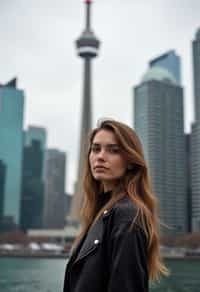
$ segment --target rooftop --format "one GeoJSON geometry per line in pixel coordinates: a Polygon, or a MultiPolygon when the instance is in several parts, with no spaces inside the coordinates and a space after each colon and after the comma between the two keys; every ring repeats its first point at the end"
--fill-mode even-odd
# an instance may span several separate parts
{"type": "Polygon", "coordinates": [[[176,85],[177,85],[177,83],[175,79],[171,73],[166,69],[159,67],[152,67],[147,70],[147,72],[143,75],[142,80],[142,82],[147,82],[153,80],[162,81],[176,85]]]}

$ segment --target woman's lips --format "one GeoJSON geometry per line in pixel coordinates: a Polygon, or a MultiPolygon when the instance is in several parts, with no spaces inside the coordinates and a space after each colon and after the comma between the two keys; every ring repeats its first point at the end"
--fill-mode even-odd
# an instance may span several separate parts
{"type": "Polygon", "coordinates": [[[107,170],[109,168],[107,168],[103,166],[96,166],[95,168],[94,166],[94,170],[98,172],[102,172],[107,170]]]}

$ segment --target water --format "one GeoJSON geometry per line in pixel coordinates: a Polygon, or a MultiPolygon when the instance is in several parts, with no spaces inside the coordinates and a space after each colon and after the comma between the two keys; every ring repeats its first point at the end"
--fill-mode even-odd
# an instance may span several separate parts
{"type": "MultiPolygon", "coordinates": [[[[66,260],[62,259],[38,259],[8,258],[0,258],[0,292],[62,292],[64,275],[66,260]]],[[[200,292],[200,261],[194,260],[168,260],[166,263],[171,271],[171,276],[162,280],[161,283],[153,286],[150,292],[200,292]]]]}
{"type": "Polygon", "coordinates": [[[170,270],[171,274],[169,277],[165,278],[162,279],[161,283],[152,289],[152,292],[200,292],[200,260],[183,260],[179,259],[181,260],[170,260],[166,261],[166,265],[170,270]]]}
{"type": "Polygon", "coordinates": [[[0,292],[58,292],[62,291],[63,285],[64,273],[66,261],[62,259],[43,259],[5,258],[0,258],[0,292]]]}

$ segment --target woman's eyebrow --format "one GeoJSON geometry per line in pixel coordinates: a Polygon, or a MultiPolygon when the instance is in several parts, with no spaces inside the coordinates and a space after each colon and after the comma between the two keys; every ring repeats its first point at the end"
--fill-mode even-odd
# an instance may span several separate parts
{"type": "Polygon", "coordinates": [[[98,143],[94,142],[96,143],[92,143],[92,145],[99,146],[101,146],[102,145],[111,147],[116,146],[118,147],[119,145],[115,143],[111,143],[105,144],[98,143]]]}

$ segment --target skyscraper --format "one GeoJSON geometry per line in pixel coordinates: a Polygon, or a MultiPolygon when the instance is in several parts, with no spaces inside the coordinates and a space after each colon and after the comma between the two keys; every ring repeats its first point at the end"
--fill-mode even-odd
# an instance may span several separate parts
{"type": "Polygon", "coordinates": [[[195,120],[192,125],[191,140],[191,160],[192,176],[191,180],[192,186],[192,227],[193,231],[200,231],[200,27],[196,33],[195,39],[194,39],[192,44],[193,54],[193,68],[194,90],[194,96],[195,116],[195,120]]]}
{"type": "Polygon", "coordinates": [[[6,168],[3,162],[0,159],[0,222],[3,216],[4,205],[5,193],[5,182],[6,168]]]}
{"type": "Polygon", "coordinates": [[[25,230],[30,229],[37,229],[43,227],[44,208],[44,157],[46,141],[46,132],[44,128],[34,127],[29,127],[27,131],[24,134],[24,140],[23,163],[22,189],[21,202],[21,209],[20,224],[21,228],[25,230]]]}
{"type": "Polygon", "coordinates": [[[65,219],[65,215],[64,211],[65,207],[65,175],[66,157],[65,153],[60,151],[56,149],[47,149],[45,157],[45,189],[44,212],[44,227],[53,229],[57,228],[64,228],[65,219]]]}
{"type": "Polygon", "coordinates": [[[191,134],[185,134],[186,146],[186,168],[187,186],[187,216],[187,230],[188,232],[192,232],[192,195],[191,178],[192,171],[191,164],[191,134]]]}
{"type": "Polygon", "coordinates": [[[17,224],[19,223],[20,205],[21,184],[22,164],[23,135],[23,123],[24,101],[24,92],[17,88],[17,79],[14,79],[6,84],[0,86],[0,159],[6,167],[6,171],[5,188],[4,199],[3,216],[11,218],[17,224]]]}
{"type": "Polygon", "coordinates": [[[193,71],[194,89],[195,107],[195,121],[196,121],[200,122],[200,28],[199,28],[196,33],[195,38],[192,43],[193,59],[193,71]]]}
{"type": "Polygon", "coordinates": [[[183,91],[172,74],[168,71],[164,69],[156,67],[151,67],[144,76],[140,84],[135,88],[134,109],[135,129],[142,141],[145,157],[149,166],[154,191],[159,200],[161,221],[168,225],[170,229],[161,228],[162,235],[173,235],[179,233],[184,233],[186,230],[186,201],[185,146],[183,108],[183,91]]]}
{"type": "Polygon", "coordinates": [[[180,58],[176,53],[174,50],[171,50],[167,52],[154,59],[149,62],[150,67],[159,67],[165,69],[172,74],[175,79],[177,83],[177,84],[181,85],[181,62],[180,58]]]}
{"type": "Polygon", "coordinates": [[[76,42],[77,49],[78,51],[78,55],[84,59],[84,73],[83,96],[82,114],[81,127],[81,132],[80,143],[79,156],[78,175],[75,187],[75,192],[72,203],[71,214],[71,219],[78,222],[79,218],[80,208],[82,204],[83,196],[82,180],[83,174],[84,154],[86,153],[87,143],[88,134],[91,129],[92,114],[91,103],[91,74],[92,76],[91,69],[91,60],[97,56],[98,52],[99,44],[99,40],[95,36],[91,28],[91,21],[90,17],[91,11],[90,12],[92,1],[90,0],[85,0],[86,12],[86,19],[85,28],[79,39],[76,42]]]}
{"type": "Polygon", "coordinates": [[[68,217],[70,216],[71,203],[73,196],[68,193],[65,193],[64,200],[64,208],[65,220],[68,221],[68,217]]]}

